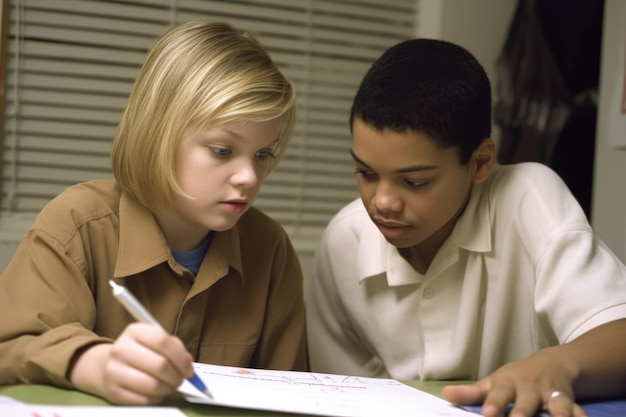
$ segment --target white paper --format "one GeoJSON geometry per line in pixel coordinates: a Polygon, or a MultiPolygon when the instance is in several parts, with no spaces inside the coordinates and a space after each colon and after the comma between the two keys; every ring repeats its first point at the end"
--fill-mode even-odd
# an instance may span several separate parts
{"type": "Polygon", "coordinates": [[[10,397],[4,395],[0,395],[0,410],[3,406],[12,405],[18,405],[23,404],[23,403],[10,397]]]}
{"type": "Polygon", "coordinates": [[[92,417],[144,417],[148,416],[153,417],[186,417],[184,413],[178,409],[173,407],[126,407],[118,406],[114,407],[102,406],[71,406],[49,405],[32,405],[34,404],[0,402],[0,416],[7,417],[83,417],[87,416],[92,417]]]}
{"type": "Polygon", "coordinates": [[[201,378],[213,395],[214,400],[202,395],[186,380],[178,389],[189,402],[210,404],[230,407],[338,417],[379,417],[384,415],[434,417],[475,416],[475,414],[461,409],[438,397],[418,390],[391,379],[371,378],[305,372],[262,370],[194,363],[195,372],[201,378]]]}

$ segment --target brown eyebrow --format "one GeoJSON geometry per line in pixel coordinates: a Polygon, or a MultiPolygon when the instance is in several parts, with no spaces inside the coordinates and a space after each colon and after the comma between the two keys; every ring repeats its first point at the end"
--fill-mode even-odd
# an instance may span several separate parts
{"type": "MultiPolygon", "coordinates": [[[[434,170],[440,167],[436,165],[416,165],[397,169],[392,172],[397,173],[407,173],[419,171],[423,171],[434,170]]],[[[371,167],[357,156],[355,152],[351,148],[350,154],[355,161],[364,166],[371,169],[371,167]]]]}
{"type": "MultiPolygon", "coordinates": [[[[274,147],[280,143],[280,135],[273,140],[273,141],[264,147],[274,148],[272,147],[274,147]]],[[[223,131],[228,133],[234,137],[241,139],[243,137],[230,129],[222,129],[223,131]]]]}

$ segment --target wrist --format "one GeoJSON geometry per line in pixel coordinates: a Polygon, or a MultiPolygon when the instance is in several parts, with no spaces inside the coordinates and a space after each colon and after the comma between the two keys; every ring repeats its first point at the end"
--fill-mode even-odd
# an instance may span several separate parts
{"type": "Polygon", "coordinates": [[[105,365],[109,357],[111,348],[111,343],[96,343],[98,344],[89,345],[76,352],[68,371],[68,378],[72,385],[77,389],[86,392],[101,396],[103,391],[103,377],[105,365]]]}

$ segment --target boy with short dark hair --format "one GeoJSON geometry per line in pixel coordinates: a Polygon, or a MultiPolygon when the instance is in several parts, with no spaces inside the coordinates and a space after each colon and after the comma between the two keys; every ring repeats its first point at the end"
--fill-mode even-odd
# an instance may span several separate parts
{"type": "Polygon", "coordinates": [[[341,210],[330,222],[317,253],[315,274],[307,304],[309,354],[313,371],[409,379],[448,380],[479,380],[471,386],[447,386],[443,395],[457,403],[482,403],[485,416],[497,417],[511,401],[515,403],[511,416],[531,416],[539,409],[547,409],[555,416],[584,416],[584,411],[574,402],[575,398],[604,398],[626,394],[626,267],[594,234],[581,208],[559,177],[547,167],[533,163],[497,167],[494,141],[490,140],[491,100],[489,81],[482,67],[468,51],[454,44],[440,40],[419,39],[402,42],[388,50],[368,71],[355,97],[350,122],[353,137],[351,149],[361,197],[341,210]]]}

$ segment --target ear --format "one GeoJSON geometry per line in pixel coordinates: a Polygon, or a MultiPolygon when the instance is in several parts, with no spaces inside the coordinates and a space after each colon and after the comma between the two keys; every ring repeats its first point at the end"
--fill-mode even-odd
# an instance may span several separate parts
{"type": "Polygon", "coordinates": [[[491,138],[487,138],[482,141],[478,147],[473,153],[470,162],[470,166],[472,170],[473,177],[473,181],[477,183],[485,181],[491,173],[496,163],[496,151],[495,144],[491,138]]]}

